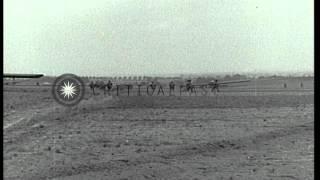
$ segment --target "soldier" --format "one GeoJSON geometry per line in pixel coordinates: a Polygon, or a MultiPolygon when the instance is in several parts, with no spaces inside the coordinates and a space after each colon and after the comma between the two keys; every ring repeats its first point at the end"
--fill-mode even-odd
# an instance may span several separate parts
{"type": "Polygon", "coordinates": [[[161,91],[164,96],[164,92],[162,86],[162,85],[159,85],[158,95],[157,93],[158,96],[160,93],[161,91]]]}
{"type": "Polygon", "coordinates": [[[186,87],[187,93],[188,91],[190,96],[191,94],[192,93],[194,92],[194,88],[192,84],[190,78],[188,81],[187,79],[186,87]]]}
{"type": "Polygon", "coordinates": [[[187,92],[188,91],[191,90],[191,85],[192,87],[191,80],[187,80],[186,87],[187,92]]]}
{"type": "Polygon", "coordinates": [[[109,97],[110,96],[110,92],[112,88],[113,85],[111,81],[109,80],[106,86],[107,86],[108,92],[109,97]]]}
{"type": "Polygon", "coordinates": [[[173,81],[172,80],[169,84],[169,90],[170,88],[169,95],[171,96],[172,91],[174,94],[175,85],[173,81]]]}
{"type": "Polygon", "coordinates": [[[210,85],[211,83],[212,87],[211,92],[215,92],[213,93],[219,92],[219,87],[218,80],[214,80],[215,81],[211,81],[210,85]]]}
{"type": "Polygon", "coordinates": [[[156,88],[156,83],[155,85],[154,81],[152,81],[147,88],[147,92],[150,96],[148,89],[149,89],[149,86],[152,90],[152,92],[151,94],[152,96],[156,88]]]}
{"type": "Polygon", "coordinates": [[[89,85],[89,86],[93,93],[94,96],[95,94],[95,90],[94,92],[95,84],[92,80],[89,85]]]}

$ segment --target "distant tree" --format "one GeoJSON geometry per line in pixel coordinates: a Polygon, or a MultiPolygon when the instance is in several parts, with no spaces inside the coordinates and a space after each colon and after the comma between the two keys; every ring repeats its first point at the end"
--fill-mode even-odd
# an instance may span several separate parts
{"type": "Polygon", "coordinates": [[[236,74],[231,77],[234,79],[247,79],[247,76],[238,74],[236,74]]]}

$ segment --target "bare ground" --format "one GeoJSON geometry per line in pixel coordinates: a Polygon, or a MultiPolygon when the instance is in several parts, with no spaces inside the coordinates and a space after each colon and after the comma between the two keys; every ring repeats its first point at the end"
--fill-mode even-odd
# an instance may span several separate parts
{"type": "Polygon", "coordinates": [[[302,93],[286,95],[267,94],[241,96],[223,95],[216,97],[107,97],[93,97],[87,96],[77,107],[69,108],[62,107],[55,103],[47,92],[42,92],[37,93],[5,92],[4,137],[4,175],[5,179],[111,179],[245,179],[313,179],[314,163],[313,94],[302,93]]]}

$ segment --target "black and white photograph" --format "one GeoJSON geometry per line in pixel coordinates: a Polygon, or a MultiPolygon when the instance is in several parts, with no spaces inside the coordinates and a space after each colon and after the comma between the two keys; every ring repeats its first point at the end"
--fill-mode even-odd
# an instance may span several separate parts
{"type": "Polygon", "coordinates": [[[3,0],[3,179],[8,180],[314,180],[314,1],[309,0],[91,0],[3,0]]]}

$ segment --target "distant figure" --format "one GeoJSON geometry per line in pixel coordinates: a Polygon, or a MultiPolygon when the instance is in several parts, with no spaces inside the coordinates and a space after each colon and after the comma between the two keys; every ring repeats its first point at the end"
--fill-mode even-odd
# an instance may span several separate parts
{"type": "Polygon", "coordinates": [[[110,92],[112,88],[113,85],[111,81],[109,80],[106,86],[107,86],[108,95],[110,96],[110,92]]]}
{"type": "Polygon", "coordinates": [[[218,80],[214,80],[213,82],[212,80],[212,85],[211,92],[215,92],[213,93],[219,92],[219,87],[218,80]]]}
{"type": "Polygon", "coordinates": [[[192,90],[192,85],[191,80],[187,80],[186,87],[186,89],[187,91],[192,90]]]}
{"type": "Polygon", "coordinates": [[[149,90],[149,86],[152,90],[152,92],[151,94],[152,96],[156,88],[156,85],[153,80],[148,86],[147,88],[147,92],[150,96],[149,90]]]}
{"type": "Polygon", "coordinates": [[[172,91],[174,94],[175,85],[173,81],[172,80],[169,84],[169,89],[170,89],[169,94],[171,97],[172,91]]]}
{"type": "Polygon", "coordinates": [[[303,83],[301,81],[300,86],[302,89],[303,87],[303,83]]]}
{"type": "Polygon", "coordinates": [[[95,84],[92,80],[89,85],[89,86],[93,93],[94,96],[95,94],[95,90],[94,92],[95,84]]]}
{"type": "Polygon", "coordinates": [[[36,82],[36,85],[39,86],[40,85],[39,82],[36,82]]]}
{"type": "Polygon", "coordinates": [[[157,95],[161,94],[160,93],[161,91],[164,96],[164,92],[162,86],[162,85],[159,86],[158,94],[157,95]]]}
{"type": "Polygon", "coordinates": [[[285,82],[284,84],[284,88],[287,88],[287,84],[285,82]]]}
{"type": "Polygon", "coordinates": [[[189,92],[189,97],[193,92],[196,93],[195,90],[195,88],[192,84],[191,80],[187,80],[186,87],[187,92],[189,92]]]}

